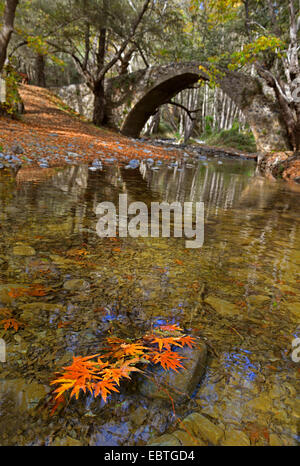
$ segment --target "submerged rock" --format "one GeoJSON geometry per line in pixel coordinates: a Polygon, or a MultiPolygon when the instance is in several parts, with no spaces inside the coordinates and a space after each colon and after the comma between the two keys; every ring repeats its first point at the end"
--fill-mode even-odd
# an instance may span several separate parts
{"type": "Polygon", "coordinates": [[[13,249],[13,255],[26,256],[32,256],[36,254],[36,251],[31,246],[24,244],[17,244],[13,249]]]}
{"type": "Polygon", "coordinates": [[[50,389],[39,383],[35,381],[29,383],[24,379],[0,379],[0,396],[2,400],[6,397],[14,401],[14,405],[18,412],[25,412],[32,409],[36,407],[39,402],[43,399],[50,389]]]}
{"type": "Polygon", "coordinates": [[[248,296],[248,302],[249,302],[251,306],[260,306],[265,303],[271,299],[267,296],[261,295],[252,295],[248,296]]]}
{"type": "Polygon", "coordinates": [[[183,420],[180,425],[181,429],[191,433],[194,437],[202,439],[207,441],[213,445],[218,445],[224,436],[224,431],[220,427],[213,423],[204,416],[197,413],[192,413],[183,420]]]}
{"type": "Polygon", "coordinates": [[[300,302],[297,302],[293,303],[287,304],[287,308],[289,311],[295,318],[300,319],[300,302]]]}
{"type": "Polygon", "coordinates": [[[155,380],[143,379],[143,380],[139,388],[141,395],[151,398],[160,398],[170,400],[169,393],[176,403],[181,403],[191,396],[199,383],[206,367],[207,351],[206,345],[202,342],[193,349],[186,347],[178,349],[178,353],[187,359],[182,360],[185,369],[181,369],[177,372],[172,370],[166,371],[161,367],[157,367],[153,368],[152,373],[155,380]]]}
{"type": "Polygon", "coordinates": [[[165,434],[150,441],[147,445],[154,446],[172,446],[170,445],[193,446],[219,445],[224,436],[224,432],[221,428],[210,421],[205,417],[197,413],[192,413],[181,422],[178,429],[170,434],[165,434]]]}
{"type": "Polygon", "coordinates": [[[217,313],[222,315],[226,317],[229,316],[229,317],[235,314],[240,314],[240,309],[234,304],[214,296],[208,296],[205,300],[206,304],[207,303],[215,309],[217,313]]]}
{"type": "Polygon", "coordinates": [[[57,437],[52,444],[54,446],[82,446],[82,442],[69,436],[67,436],[64,438],[57,437]]]}
{"type": "Polygon", "coordinates": [[[178,446],[182,445],[178,438],[177,439],[174,435],[166,434],[154,439],[146,445],[153,446],[178,446]]]}
{"type": "Polygon", "coordinates": [[[24,285],[23,285],[11,283],[10,284],[0,285],[0,303],[6,304],[7,305],[11,305],[13,302],[15,298],[12,295],[11,291],[19,288],[22,289],[24,288],[24,285]]]}
{"type": "Polygon", "coordinates": [[[79,291],[86,290],[88,287],[89,289],[89,283],[86,281],[82,279],[71,279],[73,280],[69,280],[64,283],[64,289],[65,289],[69,291],[79,291]]]}
{"type": "Polygon", "coordinates": [[[250,446],[250,441],[248,437],[244,432],[233,429],[230,429],[226,431],[225,436],[225,440],[223,440],[222,445],[225,446],[250,446]]]}

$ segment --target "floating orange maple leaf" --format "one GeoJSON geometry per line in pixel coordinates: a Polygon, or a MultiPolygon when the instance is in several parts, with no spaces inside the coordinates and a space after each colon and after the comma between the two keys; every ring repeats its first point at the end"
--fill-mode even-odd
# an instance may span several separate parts
{"type": "Polygon", "coordinates": [[[195,343],[195,338],[184,334],[179,326],[174,324],[167,324],[156,329],[153,334],[147,334],[136,340],[126,340],[115,337],[108,337],[106,340],[108,346],[103,348],[103,353],[100,357],[100,354],[84,357],[74,357],[71,365],[63,368],[65,371],[50,384],[59,385],[54,391],[58,400],[66,391],[70,391],[70,396],[78,399],[81,389],[85,394],[88,390],[95,397],[100,395],[106,403],[107,397],[113,392],[117,392],[122,378],[131,379],[131,373],[136,372],[145,373],[136,366],[141,363],[151,364],[160,364],[164,370],[173,370],[177,372],[179,368],[184,368],[182,361],[185,357],[181,356],[176,352],[171,350],[173,345],[181,348],[186,345],[192,347],[195,343]]]}
{"type": "Polygon", "coordinates": [[[162,352],[153,352],[152,361],[155,364],[161,364],[161,365],[165,370],[172,369],[178,372],[177,368],[183,368],[184,366],[182,365],[180,360],[185,359],[187,359],[181,356],[179,356],[176,352],[170,351],[166,351],[162,352]]]}
{"type": "Polygon", "coordinates": [[[145,351],[149,349],[148,348],[138,343],[128,343],[130,344],[122,343],[120,347],[122,352],[127,356],[136,356],[144,354],[145,351]]]}
{"type": "Polygon", "coordinates": [[[180,331],[184,330],[181,328],[176,324],[165,324],[167,325],[163,325],[159,327],[160,330],[167,331],[180,331]]]}
{"type": "Polygon", "coordinates": [[[19,288],[11,288],[8,294],[10,297],[14,298],[18,298],[24,296],[45,296],[47,293],[46,289],[41,285],[32,285],[28,288],[23,287],[19,288]]]}
{"type": "Polygon", "coordinates": [[[19,328],[19,327],[23,325],[23,324],[16,320],[17,319],[11,318],[7,318],[9,319],[5,319],[1,321],[0,320],[0,324],[3,324],[4,326],[5,331],[9,329],[10,328],[14,328],[17,332],[19,328]]]}
{"type": "Polygon", "coordinates": [[[97,362],[89,361],[99,355],[93,355],[86,357],[73,357],[73,362],[70,366],[64,367],[65,371],[59,378],[51,382],[51,385],[56,384],[61,385],[53,391],[57,394],[56,399],[60,396],[66,391],[72,388],[71,397],[75,395],[76,399],[78,399],[80,388],[85,392],[88,388],[92,394],[92,390],[89,384],[97,371],[96,372],[95,367],[103,362],[98,358],[97,362]]]}
{"type": "Polygon", "coordinates": [[[181,337],[180,336],[179,340],[182,344],[182,346],[184,346],[186,345],[191,348],[196,345],[196,339],[192,337],[189,335],[185,335],[181,337]]]}
{"type": "Polygon", "coordinates": [[[63,328],[67,327],[75,322],[73,321],[60,321],[58,324],[58,328],[63,328]]]}
{"type": "Polygon", "coordinates": [[[115,385],[115,382],[107,380],[103,380],[95,384],[95,389],[94,396],[96,397],[100,394],[104,401],[105,403],[108,395],[112,392],[110,391],[119,392],[115,385]]]}
{"type": "Polygon", "coordinates": [[[183,346],[180,340],[180,337],[159,337],[153,336],[152,342],[155,343],[157,343],[159,348],[159,352],[161,352],[163,348],[165,348],[170,351],[171,349],[171,345],[176,345],[174,346],[182,347],[183,346]]]}

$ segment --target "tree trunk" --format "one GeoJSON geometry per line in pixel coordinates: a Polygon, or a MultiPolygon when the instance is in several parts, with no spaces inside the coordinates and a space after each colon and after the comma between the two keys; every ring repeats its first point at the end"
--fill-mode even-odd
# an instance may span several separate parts
{"type": "Polygon", "coordinates": [[[43,55],[39,54],[38,54],[36,58],[36,74],[37,86],[46,88],[45,64],[45,59],[43,55]]]}
{"type": "Polygon", "coordinates": [[[106,103],[104,87],[104,81],[102,80],[100,81],[94,85],[93,94],[94,92],[94,100],[93,119],[93,123],[98,126],[103,126],[106,122],[106,118],[105,105],[106,103]]]}
{"type": "Polygon", "coordinates": [[[0,33],[0,74],[2,70],[5,63],[7,52],[7,48],[13,31],[13,27],[15,15],[15,13],[19,0],[6,0],[4,13],[3,20],[3,24],[2,29],[0,33]]]}

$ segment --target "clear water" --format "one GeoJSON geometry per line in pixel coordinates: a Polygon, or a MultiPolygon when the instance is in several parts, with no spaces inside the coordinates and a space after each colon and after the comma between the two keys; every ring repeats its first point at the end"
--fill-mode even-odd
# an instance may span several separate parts
{"type": "Polygon", "coordinates": [[[17,330],[1,328],[0,335],[6,342],[6,362],[0,363],[0,445],[53,445],[67,444],[130,445],[143,444],[172,426],[173,418],[171,406],[161,407],[130,390],[111,397],[106,405],[84,397],[71,403],[57,415],[50,418],[46,403],[50,383],[55,373],[75,355],[93,354],[108,332],[125,337],[138,337],[158,321],[172,321],[204,339],[209,349],[208,365],[204,380],[190,401],[177,409],[180,416],[196,411],[204,414],[225,430],[233,428],[245,432],[253,443],[267,445],[274,436],[284,445],[295,445],[299,440],[299,363],[292,361],[292,340],[300,335],[300,189],[280,182],[271,182],[255,174],[255,164],[251,161],[210,159],[194,162],[194,167],[169,168],[163,165],[156,172],[144,163],[136,170],[127,170],[121,165],[105,165],[103,171],[91,172],[86,165],[53,170],[19,172],[16,179],[3,172],[0,178],[0,297],[1,319],[7,318],[7,312],[24,325],[17,330]],[[185,249],[185,238],[130,238],[102,239],[97,236],[95,208],[99,202],[110,200],[117,203],[119,193],[127,193],[130,201],[181,201],[203,201],[205,205],[205,240],[202,249],[185,249]],[[10,289],[42,289],[41,297],[35,293],[11,296],[10,289]],[[136,420],[136,410],[148,410],[148,415],[136,420]],[[74,278],[82,281],[68,288],[65,284],[74,278]]]}

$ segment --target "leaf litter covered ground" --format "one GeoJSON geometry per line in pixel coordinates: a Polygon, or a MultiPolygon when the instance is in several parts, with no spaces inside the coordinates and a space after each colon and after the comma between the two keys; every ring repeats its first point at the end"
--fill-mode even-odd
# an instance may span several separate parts
{"type": "Polygon", "coordinates": [[[175,151],[167,150],[130,139],[111,131],[96,127],[70,111],[64,110],[61,101],[48,90],[33,86],[20,85],[20,93],[24,103],[26,113],[22,116],[20,121],[12,120],[8,118],[0,117],[1,132],[0,137],[0,143],[5,153],[13,153],[16,146],[20,146],[23,151],[20,157],[26,165],[36,166],[41,161],[47,161],[49,166],[61,166],[70,163],[86,163],[98,159],[103,160],[112,158],[122,161],[133,159],[144,159],[151,155],[163,159],[176,155],[175,151]]]}

